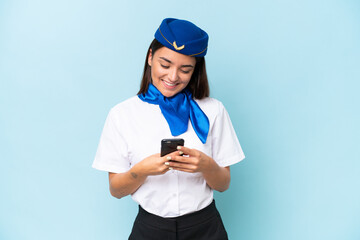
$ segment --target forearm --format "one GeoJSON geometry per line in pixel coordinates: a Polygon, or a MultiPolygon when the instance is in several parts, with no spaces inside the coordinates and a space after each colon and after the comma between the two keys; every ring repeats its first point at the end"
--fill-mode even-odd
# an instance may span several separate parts
{"type": "Polygon", "coordinates": [[[212,161],[211,168],[207,171],[203,172],[203,175],[207,183],[211,188],[220,192],[222,192],[228,189],[230,184],[230,168],[228,167],[220,167],[213,159],[212,161]]]}
{"type": "Polygon", "coordinates": [[[117,198],[121,198],[133,193],[143,184],[146,179],[147,176],[145,174],[141,173],[140,169],[138,165],[134,165],[128,172],[122,173],[110,173],[109,176],[110,180],[109,178],[110,191],[111,195],[117,198]]]}
{"type": "Polygon", "coordinates": [[[122,173],[109,173],[110,192],[113,196],[117,198],[121,198],[130,194],[134,193],[144,182],[148,176],[153,175],[160,175],[165,173],[169,170],[168,166],[164,164],[166,160],[165,157],[160,157],[159,153],[150,156],[139,162],[132,167],[128,172],[122,173]]]}

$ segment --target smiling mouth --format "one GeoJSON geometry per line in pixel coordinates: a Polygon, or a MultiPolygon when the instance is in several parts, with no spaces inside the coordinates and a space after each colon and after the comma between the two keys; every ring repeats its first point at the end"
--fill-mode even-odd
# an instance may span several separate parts
{"type": "Polygon", "coordinates": [[[170,88],[173,88],[177,85],[179,84],[175,83],[171,83],[164,80],[161,81],[165,84],[164,85],[170,88]]]}

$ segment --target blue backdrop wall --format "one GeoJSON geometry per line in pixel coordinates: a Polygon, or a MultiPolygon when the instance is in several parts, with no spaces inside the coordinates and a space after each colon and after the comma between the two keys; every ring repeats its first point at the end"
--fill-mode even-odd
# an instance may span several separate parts
{"type": "Polygon", "coordinates": [[[90,168],[92,163],[106,115],[112,106],[136,94],[138,89],[146,51],[161,20],[167,16],[191,20],[206,30],[210,36],[207,64],[212,96],[222,101],[228,110],[246,156],[244,161],[232,167],[232,181],[230,190],[214,195],[231,239],[258,240],[317,239],[338,240],[360,240],[360,130],[359,126],[360,36],[360,2],[355,0],[255,1],[232,0],[224,1],[201,0],[167,1],[88,1],[2,0],[0,4],[0,195],[0,239],[12,240],[103,239],[127,239],[138,207],[129,197],[119,200],[109,196],[107,174],[90,168]]]}

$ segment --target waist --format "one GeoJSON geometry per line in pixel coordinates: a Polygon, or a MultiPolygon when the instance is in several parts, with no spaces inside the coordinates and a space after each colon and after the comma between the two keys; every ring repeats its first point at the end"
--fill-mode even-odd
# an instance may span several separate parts
{"type": "Polygon", "coordinates": [[[213,199],[213,191],[207,184],[201,173],[189,173],[178,171],[169,171],[163,175],[149,176],[143,184],[131,195],[132,199],[140,205],[147,211],[155,215],[167,218],[172,217],[176,217],[193,212],[198,211],[209,205],[213,199]]]}
{"type": "Polygon", "coordinates": [[[170,231],[175,231],[178,229],[182,229],[190,227],[205,222],[210,219],[217,216],[219,214],[215,205],[214,199],[211,204],[203,209],[192,213],[187,214],[177,217],[166,218],[155,215],[150,213],[145,210],[139,205],[139,211],[136,220],[157,228],[170,231]]]}

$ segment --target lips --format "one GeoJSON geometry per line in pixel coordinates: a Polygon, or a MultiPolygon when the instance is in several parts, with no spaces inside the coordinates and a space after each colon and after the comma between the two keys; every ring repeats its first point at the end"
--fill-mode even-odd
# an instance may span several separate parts
{"type": "Polygon", "coordinates": [[[164,80],[162,80],[163,86],[168,89],[173,89],[179,84],[174,83],[176,84],[168,82],[164,80]]]}

